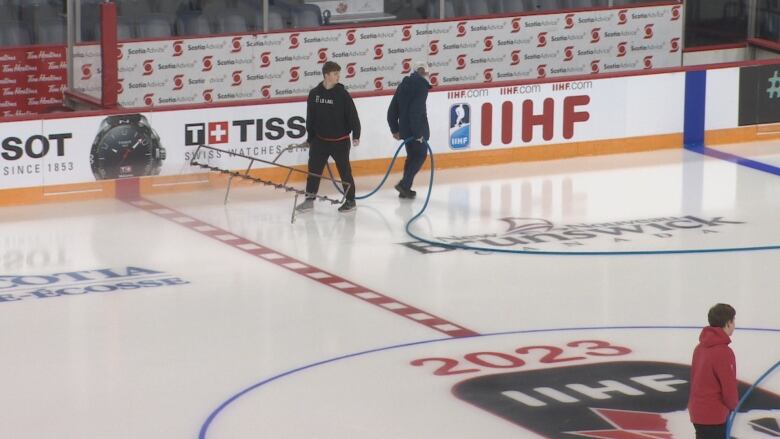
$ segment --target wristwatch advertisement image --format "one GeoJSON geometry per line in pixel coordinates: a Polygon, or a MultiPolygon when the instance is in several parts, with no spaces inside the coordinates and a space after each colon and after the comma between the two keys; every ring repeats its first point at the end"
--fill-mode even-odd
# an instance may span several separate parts
{"type": "Polygon", "coordinates": [[[146,176],[158,175],[166,156],[165,150],[160,143],[160,138],[143,115],[139,114],[109,116],[101,122],[99,130],[92,145],[90,153],[90,162],[93,174],[97,180],[102,180],[146,176]]]}

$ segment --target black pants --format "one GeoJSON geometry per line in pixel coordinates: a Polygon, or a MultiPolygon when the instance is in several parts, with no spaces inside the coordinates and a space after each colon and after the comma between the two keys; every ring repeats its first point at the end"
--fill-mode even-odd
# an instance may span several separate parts
{"type": "Polygon", "coordinates": [[[403,178],[400,183],[403,188],[411,190],[415,176],[419,172],[426,160],[428,151],[425,143],[413,140],[405,144],[407,155],[404,166],[403,178]]]}
{"type": "Polygon", "coordinates": [[[694,424],[695,429],[696,433],[696,439],[725,439],[726,431],[726,424],[714,425],[708,425],[694,424]]]}
{"type": "MultiPolygon", "coordinates": [[[[341,180],[345,183],[349,183],[349,190],[346,185],[343,186],[346,191],[346,200],[355,200],[355,186],[350,164],[349,157],[351,147],[349,139],[335,142],[324,141],[319,139],[314,139],[311,143],[309,153],[308,169],[310,173],[322,175],[329,157],[333,157],[341,180]]],[[[321,178],[310,175],[307,180],[306,190],[307,194],[315,195],[318,191],[321,178]]]]}

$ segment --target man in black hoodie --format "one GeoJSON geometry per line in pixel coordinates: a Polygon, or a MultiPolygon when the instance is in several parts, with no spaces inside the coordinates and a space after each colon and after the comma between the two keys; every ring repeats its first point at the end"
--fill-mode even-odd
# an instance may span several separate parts
{"type": "MultiPolygon", "coordinates": [[[[312,174],[321,175],[329,157],[333,157],[341,179],[345,183],[346,201],[337,209],[341,212],[350,212],[356,210],[355,195],[355,186],[349,159],[350,147],[360,145],[361,125],[355,105],[349,93],[339,81],[341,68],[337,63],[329,61],[324,64],[322,69],[324,80],[309,93],[307,104],[307,143],[309,147],[308,171],[312,174]],[[350,146],[350,132],[353,136],[350,146]]],[[[320,177],[310,175],[307,180],[306,191],[307,199],[295,208],[299,211],[307,211],[312,209],[315,196],[319,190],[320,177]]]]}
{"type": "Polygon", "coordinates": [[[411,189],[415,177],[424,164],[427,157],[427,148],[424,142],[430,138],[430,130],[427,115],[426,103],[429,90],[431,86],[428,81],[429,68],[427,62],[415,62],[413,71],[410,76],[404,78],[396,90],[388,109],[387,119],[391,132],[396,140],[412,138],[405,146],[407,154],[404,166],[403,179],[394,187],[399,193],[399,198],[415,198],[416,192],[411,189]]]}

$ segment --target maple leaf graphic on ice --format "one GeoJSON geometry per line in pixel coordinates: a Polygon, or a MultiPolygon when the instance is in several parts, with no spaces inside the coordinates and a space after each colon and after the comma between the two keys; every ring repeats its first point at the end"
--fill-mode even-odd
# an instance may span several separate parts
{"type": "Polygon", "coordinates": [[[568,433],[572,435],[591,438],[608,439],[672,439],[672,434],[668,429],[667,420],[659,413],[609,409],[590,408],[591,410],[611,425],[615,429],[609,429],[569,432],[568,433]]]}

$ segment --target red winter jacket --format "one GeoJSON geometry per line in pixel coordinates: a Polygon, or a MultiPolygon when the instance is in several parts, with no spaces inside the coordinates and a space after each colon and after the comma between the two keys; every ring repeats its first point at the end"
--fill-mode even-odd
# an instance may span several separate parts
{"type": "Polygon", "coordinates": [[[700,342],[694,350],[691,371],[690,391],[688,409],[692,423],[706,425],[717,425],[726,423],[729,413],[735,409],[738,403],[735,356],[728,344],[732,341],[722,328],[712,327],[705,327],[700,334],[700,342]]]}

